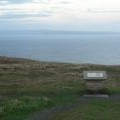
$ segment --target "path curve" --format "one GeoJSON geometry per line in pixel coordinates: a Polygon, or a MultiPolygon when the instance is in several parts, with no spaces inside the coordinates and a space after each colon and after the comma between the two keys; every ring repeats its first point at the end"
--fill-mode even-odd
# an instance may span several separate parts
{"type": "Polygon", "coordinates": [[[45,110],[41,112],[38,112],[28,117],[26,120],[48,120],[54,116],[54,114],[70,110],[70,109],[74,109],[83,105],[86,103],[90,102],[90,101],[98,99],[97,100],[109,101],[108,100],[116,101],[120,101],[120,95],[112,95],[110,96],[108,97],[110,98],[86,98],[82,97],[77,100],[76,102],[72,103],[65,104],[60,106],[56,106],[45,110]]]}

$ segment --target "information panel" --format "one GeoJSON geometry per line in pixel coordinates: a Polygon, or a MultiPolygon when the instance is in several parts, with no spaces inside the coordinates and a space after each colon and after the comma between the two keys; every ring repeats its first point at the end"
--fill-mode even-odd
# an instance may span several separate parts
{"type": "Polygon", "coordinates": [[[97,72],[99,73],[89,72],[88,71],[87,76],[88,78],[92,78],[90,77],[95,78],[93,77],[98,78],[104,77],[103,73],[97,72]]]}

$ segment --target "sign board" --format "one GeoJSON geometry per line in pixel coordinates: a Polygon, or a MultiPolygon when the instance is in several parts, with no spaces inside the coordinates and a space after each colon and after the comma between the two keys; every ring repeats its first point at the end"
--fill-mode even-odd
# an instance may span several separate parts
{"type": "Polygon", "coordinates": [[[87,75],[87,77],[90,77],[88,78],[93,77],[103,77],[104,76],[103,73],[99,72],[99,73],[92,72],[88,72],[87,75]]]}
{"type": "Polygon", "coordinates": [[[98,80],[96,79],[101,80],[107,79],[107,76],[105,71],[85,71],[83,72],[84,78],[84,79],[91,80],[98,80]]]}

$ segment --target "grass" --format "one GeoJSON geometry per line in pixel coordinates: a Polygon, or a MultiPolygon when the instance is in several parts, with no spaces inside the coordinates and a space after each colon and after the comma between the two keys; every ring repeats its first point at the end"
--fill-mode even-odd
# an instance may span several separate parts
{"type": "Polygon", "coordinates": [[[53,118],[50,119],[53,120],[119,120],[120,118],[120,102],[106,101],[107,102],[103,101],[94,101],[90,102],[80,106],[79,108],[70,110],[68,111],[56,114],[53,118]]]}
{"type": "Polygon", "coordinates": [[[5,104],[1,105],[0,110],[0,114],[1,120],[20,120],[25,119],[25,118],[27,114],[37,110],[40,110],[45,107],[48,106],[52,105],[52,101],[49,99],[44,97],[40,98],[27,97],[23,97],[19,99],[14,99],[7,102],[5,104]]]}
{"type": "Polygon", "coordinates": [[[0,57],[0,120],[23,120],[30,114],[44,109],[47,107],[56,106],[54,105],[63,104],[69,102],[75,101],[78,97],[82,95],[84,91],[84,83],[82,73],[85,70],[103,70],[107,71],[109,81],[107,87],[110,93],[119,94],[120,92],[120,78],[119,80],[120,74],[119,76],[120,70],[120,66],[113,66],[95,65],[87,64],[83,65],[77,64],[57,63],[43,62],[21,59],[10,58],[4,57],[0,57]]]}

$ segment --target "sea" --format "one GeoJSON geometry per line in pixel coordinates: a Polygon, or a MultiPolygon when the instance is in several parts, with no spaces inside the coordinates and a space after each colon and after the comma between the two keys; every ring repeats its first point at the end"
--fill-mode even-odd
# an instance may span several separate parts
{"type": "Polygon", "coordinates": [[[107,34],[102,33],[98,34],[94,33],[90,34],[67,34],[61,33],[57,34],[51,33],[53,34],[44,34],[40,33],[42,34],[0,34],[0,56],[4,56],[20,58],[24,58],[36,60],[41,61],[57,62],[68,63],[77,63],[84,64],[88,63],[95,64],[114,65],[120,65],[120,34],[116,34],[106,33],[107,34]]]}

